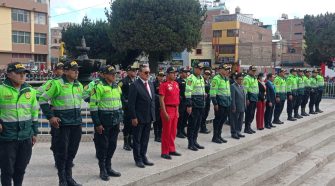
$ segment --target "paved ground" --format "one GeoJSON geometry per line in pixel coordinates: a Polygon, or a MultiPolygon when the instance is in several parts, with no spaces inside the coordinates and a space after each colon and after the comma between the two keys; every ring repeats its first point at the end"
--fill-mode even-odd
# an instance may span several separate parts
{"type": "MultiPolygon", "coordinates": [[[[256,131],[258,132],[253,135],[248,135],[244,140],[234,140],[230,138],[230,131],[228,126],[225,126],[223,132],[223,137],[230,141],[226,144],[219,145],[211,142],[212,134],[200,134],[199,138],[199,143],[205,146],[207,149],[196,152],[187,150],[187,139],[177,139],[176,142],[177,146],[177,150],[183,154],[183,156],[173,158],[173,160],[165,160],[160,157],[160,143],[154,142],[152,137],[150,140],[148,156],[155,164],[155,166],[142,169],[135,167],[132,155],[132,152],[129,152],[122,149],[123,141],[119,139],[118,144],[113,160],[113,168],[121,172],[122,176],[119,178],[113,178],[108,182],[100,181],[98,175],[98,168],[97,161],[95,157],[95,150],[92,142],[82,142],[75,160],[75,165],[73,175],[78,181],[85,185],[124,185],[149,175],[157,174],[165,170],[173,167],[177,167],[189,161],[200,157],[204,157],[208,155],[228,148],[240,143],[260,137],[285,127],[289,126],[291,122],[286,122],[287,117],[284,108],[284,112],[281,118],[286,124],[271,130],[256,131]]],[[[33,155],[27,170],[24,185],[29,186],[33,186],[58,185],[57,172],[53,165],[53,160],[51,152],[49,149],[51,143],[47,142],[43,142],[41,143],[37,143],[33,149],[33,155]]],[[[335,100],[323,100],[321,107],[326,113],[328,113],[335,110],[335,100]]],[[[309,117],[298,121],[300,122],[304,122],[315,116],[309,117]]],[[[213,118],[213,113],[211,113],[209,118],[213,118]]],[[[252,127],[255,128],[255,122],[252,127]]]]}

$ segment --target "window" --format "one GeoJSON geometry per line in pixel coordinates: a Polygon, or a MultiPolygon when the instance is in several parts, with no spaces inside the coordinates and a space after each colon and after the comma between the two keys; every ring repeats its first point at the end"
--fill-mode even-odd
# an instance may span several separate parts
{"type": "Polygon", "coordinates": [[[227,32],[227,37],[238,37],[239,35],[239,30],[237,29],[228,29],[227,32]]]}
{"type": "Polygon", "coordinates": [[[302,35],[301,31],[300,33],[293,33],[296,35],[302,35]]]}
{"type": "Polygon", "coordinates": [[[17,31],[13,31],[12,34],[12,41],[13,43],[24,44],[30,44],[30,32],[17,31]]]}
{"type": "Polygon", "coordinates": [[[219,48],[219,54],[235,54],[235,45],[220,45],[219,48]]]}
{"type": "Polygon", "coordinates": [[[23,22],[27,23],[31,20],[29,18],[30,14],[29,11],[17,9],[12,9],[12,20],[18,22],[23,22]]]}
{"type": "Polygon", "coordinates": [[[46,62],[46,55],[40,54],[35,54],[34,57],[34,61],[37,62],[46,62]]]}
{"type": "Polygon", "coordinates": [[[35,39],[34,43],[38,45],[46,45],[46,34],[40,33],[35,33],[35,37],[34,41],[35,39]]]}
{"type": "Polygon", "coordinates": [[[32,57],[32,55],[30,54],[26,54],[14,53],[13,55],[12,53],[12,58],[18,59],[19,58],[20,58],[25,59],[23,58],[27,59],[31,59],[32,57]]]}
{"type": "Polygon", "coordinates": [[[196,55],[201,55],[202,53],[202,49],[196,49],[196,55]]]}
{"type": "Polygon", "coordinates": [[[46,4],[46,0],[36,0],[37,3],[41,3],[46,4]]]}
{"type": "Polygon", "coordinates": [[[260,33],[258,33],[258,38],[259,40],[263,40],[263,35],[260,33]]]}
{"type": "Polygon", "coordinates": [[[46,24],[46,14],[44,13],[35,12],[34,14],[35,16],[35,24],[39,24],[44,25],[46,24]]]}
{"type": "Polygon", "coordinates": [[[213,37],[222,37],[222,30],[213,30],[213,37]]]}

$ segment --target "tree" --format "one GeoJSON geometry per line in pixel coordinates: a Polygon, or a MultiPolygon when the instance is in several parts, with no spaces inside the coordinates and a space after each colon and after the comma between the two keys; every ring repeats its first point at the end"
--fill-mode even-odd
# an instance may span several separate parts
{"type": "Polygon", "coordinates": [[[328,64],[328,66],[332,66],[332,60],[335,56],[335,14],[327,13],[323,15],[323,14],[315,16],[311,15],[306,15],[304,18],[305,35],[304,37],[306,45],[305,52],[305,59],[310,65],[315,66],[320,66],[321,63],[324,62],[328,64]]]}
{"type": "Polygon", "coordinates": [[[166,60],[171,56],[171,52],[181,52],[186,49],[190,51],[197,46],[201,39],[201,28],[205,18],[206,8],[202,8],[198,0],[116,0],[111,4],[110,11],[106,10],[106,14],[111,28],[110,33],[110,37],[114,46],[117,46],[117,50],[122,51],[133,50],[138,51],[142,51],[148,54],[151,62],[156,62],[166,60]]]}
{"type": "Polygon", "coordinates": [[[62,31],[62,39],[65,43],[65,47],[67,51],[70,58],[75,58],[79,55],[79,51],[75,47],[80,45],[82,36],[85,36],[87,46],[90,47],[90,51],[88,52],[88,56],[93,59],[106,59],[108,64],[120,64],[125,67],[134,61],[134,59],[138,56],[140,52],[134,51],[130,51],[126,50],[121,52],[115,49],[113,45],[109,36],[110,29],[109,22],[100,20],[93,22],[86,15],[83,19],[81,24],[71,24],[67,29],[62,31]]]}

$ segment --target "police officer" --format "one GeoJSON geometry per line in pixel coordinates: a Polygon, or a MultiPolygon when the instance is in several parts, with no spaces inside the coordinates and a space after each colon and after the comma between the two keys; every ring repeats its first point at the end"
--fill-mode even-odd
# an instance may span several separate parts
{"type": "Polygon", "coordinates": [[[224,123],[227,119],[230,112],[231,98],[230,86],[229,73],[230,67],[225,64],[220,64],[219,69],[219,74],[218,74],[213,78],[211,86],[210,91],[211,98],[214,106],[215,116],[213,123],[213,135],[212,142],[220,144],[222,143],[226,143],[227,141],[221,137],[223,125],[224,123]]]}
{"type": "Polygon", "coordinates": [[[284,69],[279,69],[279,72],[274,81],[274,85],[276,90],[276,102],[274,112],[274,118],[272,123],[275,124],[284,124],[284,122],[283,122],[279,119],[284,107],[285,101],[287,96],[286,87],[286,80],[285,76],[286,70],[284,69]]]}
{"type": "Polygon", "coordinates": [[[95,146],[99,162],[100,174],[100,178],[105,181],[109,180],[109,176],[119,177],[121,174],[113,170],[111,164],[111,160],[115,151],[117,144],[117,140],[119,132],[120,124],[123,119],[123,115],[121,97],[122,94],[121,89],[116,83],[116,71],[113,66],[107,65],[103,71],[104,77],[98,85],[92,90],[90,100],[90,111],[95,128],[95,146]]]}
{"type": "Polygon", "coordinates": [[[310,83],[310,70],[306,69],[304,71],[303,79],[305,87],[301,105],[301,115],[304,116],[309,116],[309,114],[307,114],[305,109],[309,99],[311,90],[310,83]]]}
{"type": "Polygon", "coordinates": [[[288,77],[287,78],[286,86],[287,88],[287,108],[288,120],[291,121],[296,121],[297,119],[292,117],[292,113],[295,106],[298,93],[298,91],[297,93],[298,87],[297,82],[298,84],[297,77],[297,69],[294,68],[290,70],[290,73],[288,77]]]}
{"type": "Polygon", "coordinates": [[[159,71],[157,74],[156,79],[153,84],[155,89],[155,102],[156,108],[155,106],[156,112],[155,110],[156,117],[156,121],[154,121],[153,125],[154,129],[155,141],[157,142],[161,142],[162,128],[162,120],[160,116],[160,110],[159,93],[159,89],[160,85],[163,81],[165,75],[163,71],[159,71]]]}
{"type": "Polygon", "coordinates": [[[188,77],[187,80],[185,95],[186,99],[187,112],[190,116],[190,117],[187,129],[188,147],[188,149],[195,151],[199,149],[204,149],[204,147],[198,144],[197,139],[202,117],[202,113],[205,107],[205,89],[204,80],[201,74],[204,67],[204,64],[199,62],[195,62],[193,70],[193,74],[188,77]]]}
{"type": "Polygon", "coordinates": [[[298,69],[297,82],[297,88],[298,86],[297,92],[296,103],[294,107],[294,118],[298,118],[299,119],[303,118],[298,112],[301,105],[305,90],[305,86],[303,78],[303,71],[300,69],[298,69]]]}
{"type": "Polygon", "coordinates": [[[176,69],[172,67],[168,67],[166,71],[167,76],[166,77],[166,81],[160,84],[159,90],[161,110],[160,115],[162,119],[163,126],[162,141],[162,147],[161,145],[162,150],[161,157],[165,159],[172,159],[171,156],[181,156],[181,154],[177,152],[174,141],[176,136],[178,119],[179,113],[178,109],[180,100],[179,91],[179,87],[177,82],[175,82],[176,76],[176,69]]]}
{"type": "Polygon", "coordinates": [[[30,72],[20,63],[8,63],[7,72],[7,76],[3,83],[0,86],[0,156],[1,182],[1,186],[11,186],[13,181],[15,186],[21,186],[24,178],[25,170],[30,160],[32,153],[32,147],[36,142],[36,137],[38,133],[38,105],[36,95],[36,90],[26,83],[26,74],[30,72]]]}
{"type": "Polygon", "coordinates": [[[182,67],[180,70],[179,77],[177,80],[178,86],[179,84],[180,94],[179,115],[178,121],[177,132],[177,137],[180,138],[184,138],[187,136],[185,131],[185,127],[187,126],[188,115],[189,116],[186,111],[186,101],[185,92],[186,84],[186,80],[188,76],[189,71],[186,67],[182,67]]]}
{"type": "Polygon", "coordinates": [[[135,81],[137,71],[137,67],[134,65],[132,65],[127,67],[127,76],[120,81],[118,85],[121,87],[122,92],[123,96],[122,97],[122,101],[124,112],[124,117],[123,122],[124,126],[123,130],[124,142],[123,150],[124,149],[128,151],[131,151],[132,147],[131,138],[132,140],[132,129],[131,120],[128,108],[128,100],[129,88],[131,84],[135,81]]]}
{"type": "Polygon", "coordinates": [[[245,127],[244,132],[248,134],[251,134],[256,132],[251,128],[251,123],[253,122],[255,113],[256,105],[256,104],[258,100],[258,96],[259,90],[258,85],[258,81],[255,75],[257,70],[255,66],[250,66],[249,69],[248,75],[244,78],[244,82],[243,82],[246,94],[247,105],[245,121],[245,127]]]}
{"type": "MultiPolygon", "coordinates": [[[[37,99],[44,93],[46,89],[49,85],[54,79],[58,79],[62,77],[64,71],[63,70],[64,64],[61,62],[60,62],[56,64],[53,72],[54,78],[49,80],[37,89],[37,99]]],[[[51,126],[50,125],[51,131],[50,129],[51,141],[51,145],[50,149],[53,153],[55,163],[55,167],[57,163],[55,162],[57,161],[56,157],[57,157],[55,153],[55,147],[56,143],[55,143],[57,136],[58,132],[56,132],[57,129],[51,126]]]]}
{"type": "Polygon", "coordinates": [[[310,79],[310,84],[311,90],[310,95],[309,110],[309,114],[316,114],[318,113],[314,111],[314,106],[316,105],[317,93],[318,89],[317,78],[316,80],[318,72],[316,69],[312,71],[312,77],[310,79]]]}
{"type": "Polygon", "coordinates": [[[80,186],[72,177],[72,165],[78,149],[82,133],[81,123],[82,125],[81,108],[81,104],[83,96],[83,86],[77,79],[79,74],[78,69],[79,67],[76,61],[64,63],[64,75],[59,79],[52,81],[41,96],[40,99],[40,105],[43,112],[53,127],[57,128],[59,133],[56,142],[57,170],[58,168],[59,185],[64,186],[70,185],[73,186],[80,186]],[[53,109],[51,110],[48,102],[50,99],[53,109]]]}
{"type": "Polygon", "coordinates": [[[322,96],[324,88],[324,78],[321,73],[321,69],[318,69],[318,75],[316,76],[317,86],[318,87],[317,90],[317,97],[315,102],[315,106],[316,108],[315,112],[320,113],[324,112],[321,110],[320,110],[319,106],[322,99],[322,96]]]}
{"type": "Polygon", "coordinates": [[[210,104],[211,100],[210,93],[211,81],[210,83],[211,72],[210,68],[208,68],[204,70],[204,75],[203,75],[205,86],[205,91],[206,95],[205,102],[205,106],[204,111],[202,115],[202,119],[200,129],[200,133],[207,134],[211,132],[207,129],[206,124],[207,119],[210,109],[210,104]]]}

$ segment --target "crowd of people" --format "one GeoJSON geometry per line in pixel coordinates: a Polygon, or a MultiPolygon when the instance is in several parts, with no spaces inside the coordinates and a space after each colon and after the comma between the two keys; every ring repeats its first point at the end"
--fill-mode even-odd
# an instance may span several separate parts
{"type": "Polygon", "coordinates": [[[324,80],[318,69],[312,71],[292,68],[288,76],[286,70],[282,69],[276,74],[269,73],[265,75],[261,72],[257,74],[257,70],[254,66],[250,66],[247,74],[231,72],[231,66],[222,63],[217,69],[213,70],[202,63],[195,63],[192,70],[185,67],[178,70],[173,67],[167,68],[165,72],[161,71],[157,73],[155,82],[150,82],[150,67],[144,63],[138,67],[133,65],[126,68],[127,76],[117,83],[117,71],[113,66],[108,65],[100,69],[98,78],[94,80],[84,87],[78,80],[79,67],[76,61],[70,61],[65,63],[58,63],[53,71],[54,79],[48,81],[36,90],[26,83],[26,75],[30,73],[21,63],[12,63],[8,65],[6,78],[0,87],[0,152],[1,184],[5,186],[16,185],[22,185],[25,171],[32,154],[32,147],[36,142],[36,137],[38,133],[38,104],[51,125],[51,146],[58,174],[59,186],[77,186],[82,185],[75,181],[72,174],[73,162],[79,148],[82,132],[81,104],[83,99],[89,103],[91,117],[94,124],[94,142],[99,169],[99,175],[102,180],[107,181],[112,177],[118,177],[122,175],[112,168],[112,158],[116,149],[120,126],[123,122],[124,150],[133,151],[135,165],[141,169],[155,164],[148,159],[147,152],[150,133],[152,122],[156,142],[161,142],[161,158],[169,160],[174,156],[181,156],[175,145],[175,137],[188,139],[188,149],[194,151],[205,148],[198,139],[198,133],[210,134],[206,120],[212,107],[214,111],[213,129],[211,142],[219,144],[228,143],[221,134],[225,123],[229,125],[232,139],[244,138],[246,134],[255,134],[252,125],[256,114],[256,126],[257,130],[269,129],[285,123],[279,119],[286,101],[288,121],[295,121],[303,117],[322,112],[319,106],[321,101],[324,84],[324,80]],[[306,110],[307,103],[309,107],[309,115],[306,110]],[[243,122],[245,134],[242,134],[243,122]]]}

